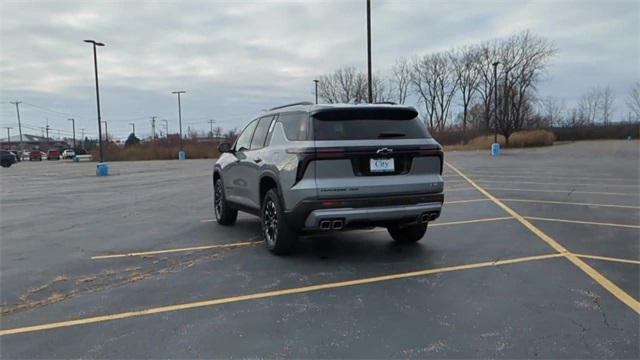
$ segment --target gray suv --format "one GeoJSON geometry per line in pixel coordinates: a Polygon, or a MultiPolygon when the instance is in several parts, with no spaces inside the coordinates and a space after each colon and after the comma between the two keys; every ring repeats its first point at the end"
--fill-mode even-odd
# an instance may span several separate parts
{"type": "Polygon", "coordinates": [[[221,155],[214,166],[213,177],[215,217],[220,225],[231,225],[236,222],[238,210],[260,216],[266,245],[272,253],[281,254],[291,251],[299,234],[317,231],[334,231],[379,226],[386,227],[392,238],[399,242],[416,242],[424,236],[428,222],[439,217],[443,201],[443,154],[441,145],[432,138],[413,107],[390,104],[345,104],[315,105],[305,102],[273,108],[261,114],[246,126],[233,145],[225,143],[219,145],[221,155]]]}

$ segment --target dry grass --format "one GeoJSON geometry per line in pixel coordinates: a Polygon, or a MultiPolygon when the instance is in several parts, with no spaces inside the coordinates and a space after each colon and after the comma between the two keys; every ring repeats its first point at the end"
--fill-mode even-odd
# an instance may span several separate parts
{"type": "MultiPolygon", "coordinates": [[[[169,160],[178,158],[179,144],[170,144],[160,141],[155,142],[139,144],[121,148],[116,145],[111,143],[106,146],[104,155],[106,161],[124,161],[147,160],[169,160]]],[[[185,141],[184,148],[188,159],[194,159],[217,158],[219,155],[217,148],[218,143],[208,142],[185,141]]],[[[92,159],[99,159],[98,150],[94,149],[92,152],[92,159]]]]}
{"type": "MultiPolygon", "coordinates": [[[[503,147],[516,148],[547,146],[553,145],[555,138],[554,134],[552,132],[545,130],[533,130],[529,131],[522,131],[512,134],[509,139],[509,145],[505,147],[505,138],[499,134],[498,141],[503,147]]],[[[494,135],[482,135],[471,140],[466,144],[445,145],[445,150],[489,150],[494,139],[494,135]]]]}

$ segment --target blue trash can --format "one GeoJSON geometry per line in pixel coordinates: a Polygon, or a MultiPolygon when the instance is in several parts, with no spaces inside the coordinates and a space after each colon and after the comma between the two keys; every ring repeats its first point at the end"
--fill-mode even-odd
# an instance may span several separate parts
{"type": "Polygon", "coordinates": [[[498,143],[493,143],[491,146],[491,154],[492,156],[496,156],[500,155],[501,151],[500,144],[498,143]]]}
{"type": "Polygon", "coordinates": [[[186,159],[186,155],[185,151],[180,151],[179,154],[179,160],[184,160],[186,159]]]}
{"type": "Polygon", "coordinates": [[[109,167],[107,163],[101,162],[103,163],[98,163],[96,171],[96,176],[108,176],[109,172],[109,167]]]}

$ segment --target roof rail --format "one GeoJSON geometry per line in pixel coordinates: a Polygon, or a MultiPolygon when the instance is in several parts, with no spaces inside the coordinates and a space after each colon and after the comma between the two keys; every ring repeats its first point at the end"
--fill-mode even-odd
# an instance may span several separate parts
{"type": "Polygon", "coordinates": [[[298,102],[284,105],[275,107],[269,109],[269,111],[271,111],[279,109],[293,106],[304,105],[313,105],[313,103],[308,101],[301,101],[303,102],[298,102]]]}
{"type": "Polygon", "coordinates": [[[377,104],[392,105],[396,105],[398,104],[392,101],[382,101],[380,102],[376,102],[373,104],[377,104]]]}

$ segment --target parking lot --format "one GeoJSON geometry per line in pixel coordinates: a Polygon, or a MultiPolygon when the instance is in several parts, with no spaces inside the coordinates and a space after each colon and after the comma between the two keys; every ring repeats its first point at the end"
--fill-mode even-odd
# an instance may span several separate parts
{"type": "Polygon", "coordinates": [[[19,164],[1,172],[0,352],[4,358],[97,358],[292,357],[335,358],[514,357],[639,358],[640,242],[639,142],[635,141],[576,142],[547,148],[508,150],[494,159],[485,152],[446,152],[444,215],[431,225],[424,240],[411,246],[394,244],[384,228],[302,238],[295,254],[281,258],[271,255],[260,241],[258,218],[242,214],[234,227],[220,227],[213,219],[212,160],[112,162],[110,177],[95,178],[95,163],[48,162],[19,164]]]}

